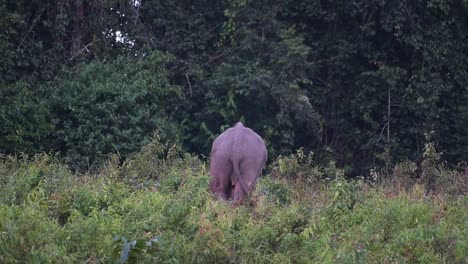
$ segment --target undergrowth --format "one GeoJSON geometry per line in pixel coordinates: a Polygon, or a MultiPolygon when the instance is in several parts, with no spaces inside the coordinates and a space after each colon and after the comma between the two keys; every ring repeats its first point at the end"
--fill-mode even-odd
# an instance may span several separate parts
{"type": "Polygon", "coordinates": [[[395,165],[390,172],[374,170],[364,179],[345,180],[341,170],[332,163],[325,167],[314,164],[312,155],[305,155],[302,150],[292,155],[276,159],[260,179],[254,192],[238,207],[234,208],[228,203],[214,200],[208,189],[209,178],[206,164],[196,157],[180,153],[174,146],[165,146],[155,139],[138,154],[121,164],[117,156],[113,158],[98,172],[83,174],[73,173],[53,157],[43,154],[30,158],[5,156],[0,159],[0,263],[297,263],[468,263],[468,205],[466,177],[462,172],[451,170],[433,156],[435,152],[428,150],[424,160],[418,164],[410,161],[395,165]]]}

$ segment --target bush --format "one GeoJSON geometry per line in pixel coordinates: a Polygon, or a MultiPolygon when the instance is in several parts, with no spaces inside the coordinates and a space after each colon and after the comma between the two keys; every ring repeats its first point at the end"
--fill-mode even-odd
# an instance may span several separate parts
{"type": "MultiPolygon", "coordinates": [[[[213,263],[224,262],[257,263],[354,263],[358,262],[375,263],[409,262],[434,263],[461,263],[466,260],[468,245],[466,230],[468,200],[463,196],[427,192],[421,183],[397,192],[389,192],[387,186],[369,185],[361,180],[348,181],[341,176],[331,180],[313,182],[313,188],[303,189],[304,182],[292,181],[266,175],[260,179],[254,192],[244,205],[234,208],[230,203],[215,200],[209,191],[205,164],[195,157],[168,151],[155,140],[139,153],[131,157],[121,166],[114,157],[98,171],[86,174],[73,173],[50,156],[38,155],[28,160],[5,157],[1,160],[0,217],[0,263],[21,263],[25,262],[58,263],[92,262],[97,263],[213,263]],[[150,163],[144,159],[159,150],[166,154],[155,155],[150,163]],[[126,179],[126,175],[132,175],[132,179],[126,179]]],[[[334,167],[320,169],[332,171],[334,167]]]]}
{"type": "Polygon", "coordinates": [[[48,83],[42,87],[52,116],[52,121],[55,127],[51,140],[56,143],[52,147],[59,152],[77,169],[89,168],[101,164],[112,154],[118,153],[121,157],[125,157],[138,149],[148,142],[154,131],[159,130],[160,136],[165,140],[175,142],[179,141],[180,127],[171,119],[175,110],[180,106],[181,94],[179,88],[169,84],[165,67],[169,57],[154,51],[149,55],[141,58],[137,57],[121,57],[110,62],[104,61],[94,61],[88,64],[81,64],[72,69],[65,70],[56,81],[48,83]]]}
{"type": "Polygon", "coordinates": [[[41,148],[42,141],[52,129],[48,112],[46,107],[31,90],[30,85],[22,80],[11,84],[0,83],[0,122],[1,126],[0,133],[0,153],[13,154],[18,153],[37,153],[41,148]]]}
{"type": "Polygon", "coordinates": [[[442,153],[439,151],[436,143],[430,140],[432,133],[426,134],[427,141],[424,145],[423,151],[421,154],[422,158],[418,161],[404,160],[392,166],[390,154],[387,152],[380,156],[387,162],[385,168],[380,169],[370,169],[370,175],[367,179],[369,183],[387,187],[386,191],[391,192],[393,191],[397,193],[404,191],[409,191],[417,185],[422,187],[427,194],[434,194],[450,196],[465,195],[468,193],[468,178],[464,173],[466,162],[459,163],[458,166],[451,166],[442,160],[442,153]]]}
{"type": "Polygon", "coordinates": [[[0,187],[2,191],[0,198],[1,204],[21,204],[26,200],[28,195],[34,192],[44,197],[52,195],[56,192],[66,192],[66,190],[74,181],[76,177],[67,167],[61,164],[55,157],[45,154],[37,154],[29,158],[26,156],[17,157],[11,156],[0,157],[0,187]]]}

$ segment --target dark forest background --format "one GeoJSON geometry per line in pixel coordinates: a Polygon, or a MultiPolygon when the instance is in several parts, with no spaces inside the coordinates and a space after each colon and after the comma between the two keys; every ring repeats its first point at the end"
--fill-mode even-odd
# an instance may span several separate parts
{"type": "Polygon", "coordinates": [[[160,1],[98,0],[19,1],[2,0],[0,6],[0,153],[11,154],[46,152],[57,153],[75,169],[88,169],[98,166],[112,154],[117,153],[123,158],[137,151],[157,133],[163,141],[180,146],[185,151],[208,156],[212,140],[221,132],[240,120],[264,137],[271,157],[292,152],[299,148],[312,152],[319,162],[334,162],[351,176],[366,174],[371,168],[408,159],[419,161],[426,143],[434,141],[444,160],[453,165],[468,158],[468,0],[304,0],[300,1],[242,0],[168,0],[160,1]]]}

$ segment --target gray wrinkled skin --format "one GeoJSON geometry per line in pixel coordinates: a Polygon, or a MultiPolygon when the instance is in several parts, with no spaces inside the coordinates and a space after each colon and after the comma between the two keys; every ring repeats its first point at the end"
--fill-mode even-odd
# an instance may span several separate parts
{"type": "Polygon", "coordinates": [[[267,158],[267,152],[265,144],[262,138],[252,130],[246,127],[239,121],[234,127],[230,128],[217,137],[213,143],[210,158],[210,173],[211,177],[210,188],[216,198],[226,200],[232,199],[234,205],[239,205],[242,200],[254,187],[257,179],[265,165],[267,158]]]}

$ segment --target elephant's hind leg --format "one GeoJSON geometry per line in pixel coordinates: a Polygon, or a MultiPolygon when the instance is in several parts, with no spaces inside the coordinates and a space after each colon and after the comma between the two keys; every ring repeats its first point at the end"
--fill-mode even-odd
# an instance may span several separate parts
{"type": "Polygon", "coordinates": [[[235,188],[235,184],[234,186],[231,181],[228,182],[227,193],[227,199],[229,200],[233,199],[234,195],[235,188]]]}
{"type": "Polygon", "coordinates": [[[243,188],[239,182],[238,180],[238,182],[234,188],[232,198],[233,196],[233,205],[236,206],[240,205],[243,199],[246,195],[246,194],[243,189],[243,188]]]}
{"type": "Polygon", "coordinates": [[[227,200],[228,198],[227,188],[226,188],[223,180],[221,178],[223,177],[213,177],[210,182],[210,189],[216,198],[219,199],[227,200]]]}
{"type": "Polygon", "coordinates": [[[230,160],[223,159],[219,159],[211,162],[211,166],[210,170],[211,176],[210,188],[217,199],[229,200],[230,196],[230,176],[232,172],[232,165],[230,160]]]}
{"type": "Polygon", "coordinates": [[[243,200],[252,190],[255,186],[257,178],[258,172],[254,170],[250,169],[248,170],[244,170],[241,174],[234,189],[233,196],[233,204],[236,206],[240,204],[243,200]],[[241,179],[243,181],[244,185],[244,186],[240,183],[241,179]],[[246,188],[244,191],[244,187],[246,188]]]}

